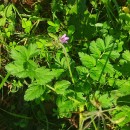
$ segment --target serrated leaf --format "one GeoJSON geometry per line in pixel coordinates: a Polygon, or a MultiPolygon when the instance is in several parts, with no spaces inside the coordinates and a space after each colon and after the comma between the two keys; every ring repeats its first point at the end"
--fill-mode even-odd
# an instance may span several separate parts
{"type": "Polygon", "coordinates": [[[31,58],[37,55],[39,51],[37,48],[37,45],[35,44],[30,44],[27,50],[29,58],[31,58]]]}
{"type": "MultiPolygon", "coordinates": [[[[115,51],[112,51],[110,57],[112,60],[117,60],[115,59],[119,58],[120,55],[119,52],[115,51]]],[[[109,52],[106,52],[106,53],[103,54],[106,55],[108,56],[109,54],[109,52]]]]}
{"type": "Polygon", "coordinates": [[[58,78],[64,71],[64,69],[52,69],[52,72],[55,73],[55,77],[58,78]]]}
{"type": "Polygon", "coordinates": [[[83,75],[88,73],[88,69],[86,67],[82,66],[77,66],[76,69],[79,75],[83,75]]]}
{"type": "Polygon", "coordinates": [[[59,96],[58,97],[56,101],[56,105],[58,106],[58,114],[61,118],[66,117],[71,117],[71,112],[74,111],[75,107],[75,105],[73,101],[71,100],[66,99],[68,98],[61,96],[63,97],[59,96]]]}
{"type": "MultiPolygon", "coordinates": [[[[101,69],[97,67],[92,67],[94,68],[90,69],[90,77],[94,80],[98,81],[102,71],[101,70],[101,69]]],[[[100,83],[104,84],[105,82],[105,75],[103,73],[100,80],[100,83]]]]}
{"type": "Polygon", "coordinates": [[[125,60],[130,61],[130,51],[128,50],[124,51],[124,53],[122,55],[122,56],[125,60]]]}
{"type": "Polygon", "coordinates": [[[113,74],[114,73],[114,69],[113,66],[109,63],[107,62],[106,64],[106,60],[102,59],[100,60],[98,60],[97,65],[99,68],[100,69],[102,70],[104,67],[104,72],[106,73],[113,74]]]}
{"type": "Polygon", "coordinates": [[[123,96],[128,95],[130,94],[130,78],[127,80],[123,80],[123,79],[121,80],[117,80],[116,83],[116,85],[120,88],[118,89],[119,91],[123,96]]]}
{"type": "Polygon", "coordinates": [[[40,67],[42,68],[37,68],[35,71],[35,77],[37,81],[40,85],[44,85],[52,80],[55,76],[55,72],[51,71],[49,71],[51,70],[44,67],[40,67]]]}
{"type": "Polygon", "coordinates": [[[99,49],[102,53],[105,49],[104,41],[102,39],[98,38],[96,41],[96,45],[99,49]]]}
{"type": "Polygon", "coordinates": [[[25,62],[23,63],[19,61],[16,61],[7,65],[5,66],[7,67],[5,67],[7,71],[11,73],[11,74],[20,78],[23,78],[30,77],[32,80],[35,76],[35,70],[38,66],[37,65],[34,61],[30,60],[27,62],[25,62]]]}
{"type": "Polygon", "coordinates": [[[11,50],[11,56],[14,60],[18,60],[22,62],[26,61],[28,56],[27,57],[28,53],[27,55],[27,49],[23,46],[17,46],[16,48],[11,50]]]}
{"type": "Polygon", "coordinates": [[[56,82],[56,84],[54,86],[56,93],[59,94],[65,95],[66,91],[66,90],[70,85],[71,83],[70,82],[66,80],[64,80],[56,82]]]}
{"type": "Polygon", "coordinates": [[[94,53],[92,54],[95,58],[99,58],[101,54],[101,52],[97,46],[95,41],[92,41],[90,44],[89,50],[90,48],[91,53],[94,53]]]}
{"type": "Polygon", "coordinates": [[[110,96],[107,94],[103,94],[105,95],[101,95],[98,100],[100,101],[98,102],[100,102],[102,107],[105,108],[109,108],[113,106],[113,103],[115,103],[115,97],[114,96],[110,96]]]}
{"type": "Polygon", "coordinates": [[[105,44],[106,48],[109,48],[113,45],[111,44],[113,41],[113,37],[108,35],[109,36],[106,36],[105,40],[105,44]]]}
{"type": "Polygon", "coordinates": [[[81,61],[83,65],[89,68],[94,67],[96,65],[96,61],[94,57],[93,59],[93,57],[86,54],[82,52],[80,52],[78,53],[81,61]]]}
{"type": "Polygon", "coordinates": [[[11,74],[20,78],[26,78],[27,76],[27,75],[22,65],[20,64],[15,64],[11,63],[7,65],[5,66],[7,67],[5,67],[7,71],[11,74]]]}
{"type": "Polygon", "coordinates": [[[25,102],[26,101],[30,101],[40,97],[44,92],[45,90],[43,86],[35,84],[31,84],[27,90],[26,91],[24,97],[25,102]]]}

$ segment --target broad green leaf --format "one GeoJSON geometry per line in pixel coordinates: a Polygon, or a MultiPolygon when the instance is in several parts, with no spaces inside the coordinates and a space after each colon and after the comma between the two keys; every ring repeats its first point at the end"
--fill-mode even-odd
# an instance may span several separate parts
{"type": "Polygon", "coordinates": [[[107,37],[106,35],[105,42],[105,47],[108,48],[112,47],[112,44],[111,44],[113,41],[113,37],[108,35],[107,37]]]}
{"type": "Polygon", "coordinates": [[[28,76],[23,67],[23,65],[15,63],[16,64],[11,63],[7,65],[5,66],[7,67],[5,67],[7,71],[13,75],[18,77],[21,78],[26,78],[28,76]]]}
{"type": "Polygon", "coordinates": [[[122,56],[125,60],[130,61],[130,51],[128,50],[124,51],[124,53],[122,55],[122,56]]]}
{"type": "Polygon", "coordinates": [[[64,69],[52,69],[52,72],[55,73],[55,78],[59,78],[59,77],[64,71],[64,69]]]}
{"type": "Polygon", "coordinates": [[[66,80],[61,80],[63,81],[57,81],[55,85],[54,86],[56,93],[59,94],[65,95],[66,94],[66,90],[70,85],[71,83],[70,82],[66,80]]]}
{"type": "Polygon", "coordinates": [[[37,45],[35,44],[30,44],[28,48],[27,48],[23,46],[17,46],[16,48],[12,49],[11,53],[11,57],[15,60],[20,60],[21,62],[25,62],[26,61],[30,59],[28,58],[31,58],[37,55],[38,53],[37,45]]]}
{"type": "Polygon", "coordinates": [[[105,47],[104,42],[102,39],[98,38],[96,41],[96,45],[99,49],[101,52],[105,51],[105,47]]]}
{"type": "Polygon", "coordinates": [[[23,62],[23,63],[18,60],[19,61],[14,61],[14,62],[7,65],[5,66],[7,67],[5,67],[7,71],[11,73],[11,74],[20,78],[23,78],[30,77],[32,80],[35,76],[35,70],[38,66],[37,65],[34,61],[30,60],[27,62],[23,62]]]}
{"type": "Polygon", "coordinates": [[[100,58],[101,52],[97,46],[95,41],[92,41],[90,44],[89,50],[90,48],[91,53],[94,53],[92,55],[96,58],[100,58]]]}
{"type": "Polygon", "coordinates": [[[55,72],[51,71],[49,71],[51,70],[44,67],[40,67],[42,68],[37,68],[35,71],[35,76],[37,83],[41,84],[39,85],[44,85],[52,80],[55,76],[55,72]]]}
{"type": "Polygon", "coordinates": [[[30,44],[27,50],[27,51],[29,58],[31,58],[37,55],[39,51],[37,48],[37,45],[35,44],[30,44]]]}
{"type": "Polygon", "coordinates": [[[30,101],[40,97],[44,92],[45,90],[43,86],[35,84],[31,84],[27,90],[26,91],[24,97],[25,102],[26,101],[30,101]]]}
{"type": "Polygon", "coordinates": [[[80,52],[78,53],[81,61],[83,65],[89,68],[94,67],[96,65],[96,61],[93,57],[86,54],[82,52],[80,52]]]}
{"type": "Polygon", "coordinates": [[[14,60],[18,60],[22,62],[25,62],[28,58],[27,49],[23,46],[17,46],[16,48],[11,50],[11,56],[14,60]]]}

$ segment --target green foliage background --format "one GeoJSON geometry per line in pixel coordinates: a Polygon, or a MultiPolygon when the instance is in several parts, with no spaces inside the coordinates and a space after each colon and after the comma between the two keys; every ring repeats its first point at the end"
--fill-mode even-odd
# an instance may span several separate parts
{"type": "Polygon", "coordinates": [[[71,129],[86,130],[108,129],[113,130],[127,130],[130,126],[130,104],[129,100],[130,92],[130,47],[129,43],[130,5],[130,0],[123,1],[117,0],[102,0],[98,1],[92,0],[48,0],[27,1],[17,1],[8,1],[0,2],[0,51],[1,55],[0,60],[0,80],[1,98],[2,96],[0,111],[1,129],[37,129],[41,130],[43,129],[50,130],[55,128],[57,130],[67,130],[71,129]],[[60,43],[59,38],[65,33],[69,38],[69,42],[65,44],[60,43]],[[10,101],[5,105],[8,100],[10,101]],[[9,123],[6,122],[10,119],[9,123]]]}

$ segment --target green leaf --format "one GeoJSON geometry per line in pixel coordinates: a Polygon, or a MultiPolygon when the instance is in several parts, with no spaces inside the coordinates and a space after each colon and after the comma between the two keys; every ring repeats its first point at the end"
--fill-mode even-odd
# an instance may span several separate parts
{"type": "Polygon", "coordinates": [[[122,80],[124,79],[120,80],[117,80],[116,83],[116,85],[120,88],[118,89],[119,91],[122,95],[122,96],[129,95],[130,93],[130,78],[127,80],[122,80]]]}
{"type": "Polygon", "coordinates": [[[16,48],[11,50],[11,56],[14,60],[18,60],[22,62],[25,62],[28,58],[28,54],[27,49],[23,46],[17,46],[16,48]]]}
{"type": "Polygon", "coordinates": [[[83,65],[89,68],[94,67],[96,65],[96,61],[93,57],[86,54],[82,52],[80,52],[78,53],[81,61],[83,65]]]}
{"type": "Polygon", "coordinates": [[[53,26],[55,26],[55,23],[51,21],[47,21],[48,25],[53,26]]]}
{"type": "MultiPolygon", "coordinates": [[[[110,57],[112,60],[117,60],[115,59],[119,58],[120,55],[119,52],[115,51],[112,51],[110,57]]],[[[104,55],[109,56],[109,53],[111,52],[108,52],[104,53],[104,55]]]]}
{"type": "Polygon", "coordinates": [[[6,22],[6,17],[2,17],[4,18],[0,18],[0,26],[5,26],[6,22]]]}
{"type": "MultiPolygon", "coordinates": [[[[90,69],[90,77],[94,80],[98,81],[102,71],[103,70],[98,67],[92,67],[94,68],[90,69]]],[[[100,81],[101,84],[105,84],[105,76],[106,75],[102,74],[100,81]]]]}
{"type": "Polygon", "coordinates": [[[102,70],[105,66],[104,72],[106,73],[110,73],[109,74],[113,75],[115,71],[114,70],[113,66],[112,66],[108,61],[106,65],[106,60],[102,59],[100,60],[98,60],[97,64],[98,68],[102,70]]]}
{"type": "Polygon", "coordinates": [[[102,39],[98,38],[96,41],[96,45],[102,53],[103,52],[105,51],[105,47],[104,42],[102,39]]]}
{"type": "Polygon", "coordinates": [[[5,9],[6,17],[11,17],[13,14],[13,10],[12,12],[13,8],[13,5],[11,4],[7,6],[6,7],[5,9]]]}
{"type": "Polygon", "coordinates": [[[26,19],[27,18],[23,18],[22,21],[22,26],[24,29],[26,33],[30,33],[32,26],[32,22],[31,21],[26,19]]]}
{"type": "Polygon", "coordinates": [[[26,101],[30,101],[40,97],[44,92],[45,90],[43,86],[35,84],[31,84],[27,90],[26,91],[24,97],[25,102],[26,101]]]}
{"type": "Polygon", "coordinates": [[[52,26],[49,26],[47,29],[48,33],[56,33],[56,28],[52,26]]]}
{"type": "Polygon", "coordinates": [[[68,28],[68,35],[71,36],[75,31],[75,26],[74,25],[70,25],[68,28]]]}
{"type": "Polygon", "coordinates": [[[25,71],[23,67],[24,66],[20,64],[22,63],[17,64],[19,63],[12,64],[14,63],[8,63],[10,64],[6,65],[6,67],[5,67],[7,71],[13,75],[18,77],[21,78],[26,78],[28,76],[25,71]]]}
{"type": "Polygon", "coordinates": [[[58,106],[57,112],[60,118],[67,117],[71,117],[72,113],[75,109],[75,105],[74,101],[70,100],[69,100],[65,97],[61,96],[63,97],[59,96],[58,97],[56,101],[56,105],[58,106]]]}
{"type": "Polygon", "coordinates": [[[56,93],[59,94],[65,95],[66,91],[66,90],[70,85],[71,83],[69,81],[64,80],[56,82],[56,84],[54,86],[56,93]]]}
{"type": "Polygon", "coordinates": [[[77,66],[76,69],[79,75],[84,75],[85,73],[85,76],[88,72],[88,69],[86,67],[82,66],[77,66]]]}
{"type": "Polygon", "coordinates": [[[41,84],[39,85],[44,85],[51,81],[52,81],[52,80],[55,76],[55,72],[51,71],[49,71],[51,70],[44,67],[40,67],[42,68],[37,68],[35,71],[35,76],[37,83],[41,84]]]}
{"type": "Polygon", "coordinates": [[[124,53],[122,55],[122,56],[125,60],[130,61],[130,51],[128,50],[124,51],[124,53]]]}
{"type": "Polygon", "coordinates": [[[113,123],[117,124],[121,127],[125,126],[126,124],[130,122],[130,107],[126,106],[121,106],[123,107],[118,107],[113,113],[112,117],[113,123]]]}
{"type": "Polygon", "coordinates": [[[30,58],[34,57],[35,56],[39,53],[39,49],[38,51],[37,46],[36,44],[30,44],[27,50],[28,56],[30,58]]]}
{"type": "Polygon", "coordinates": [[[108,35],[107,37],[106,35],[105,42],[105,47],[107,48],[111,48],[112,46],[112,44],[111,44],[113,41],[113,37],[108,35]]]}
{"type": "Polygon", "coordinates": [[[113,96],[111,96],[107,94],[104,94],[100,96],[99,99],[98,99],[101,104],[102,107],[104,108],[108,108],[112,107],[115,102],[115,97],[113,96]]]}
{"type": "Polygon", "coordinates": [[[97,46],[96,42],[94,41],[93,40],[90,44],[89,50],[90,48],[91,53],[94,53],[92,55],[96,58],[100,58],[101,52],[97,46]]]}
{"type": "Polygon", "coordinates": [[[55,73],[55,77],[58,78],[64,71],[64,69],[52,69],[52,72],[55,73]]]}
{"type": "Polygon", "coordinates": [[[6,65],[6,67],[5,67],[7,71],[11,73],[11,74],[20,78],[23,78],[30,77],[32,80],[35,76],[35,70],[38,66],[37,65],[34,61],[30,60],[27,62],[23,62],[23,63],[20,61],[16,61],[13,63],[9,63],[11,64],[6,65]]]}
{"type": "Polygon", "coordinates": [[[70,5],[69,9],[70,8],[68,11],[68,14],[77,14],[78,10],[76,9],[78,9],[77,4],[73,4],[75,5],[70,5]]]}

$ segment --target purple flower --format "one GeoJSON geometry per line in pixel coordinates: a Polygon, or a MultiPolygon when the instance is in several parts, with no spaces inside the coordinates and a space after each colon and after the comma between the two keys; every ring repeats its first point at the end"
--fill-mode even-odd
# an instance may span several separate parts
{"type": "Polygon", "coordinates": [[[60,42],[63,43],[69,43],[67,42],[69,39],[70,38],[66,36],[66,35],[65,33],[63,36],[59,38],[60,42]]]}

